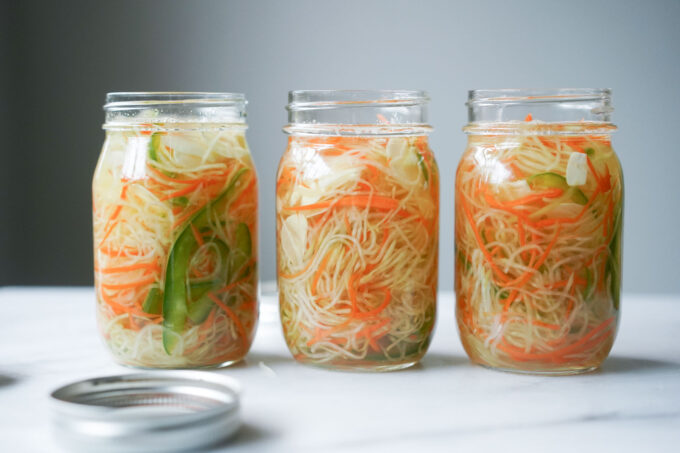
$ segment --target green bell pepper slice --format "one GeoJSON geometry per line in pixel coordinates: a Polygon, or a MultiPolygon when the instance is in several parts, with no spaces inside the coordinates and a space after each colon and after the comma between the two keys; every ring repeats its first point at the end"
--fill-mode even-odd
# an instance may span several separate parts
{"type": "Polygon", "coordinates": [[[163,295],[159,287],[153,286],[149,291],[143,303],[142,308],[145,313],[152,314],[161,314],[162,309],[163,295]]]}
{"type": "Polygon", "coordinates": [[[222,287],[225,281],[230,281],[231,277],[229,266],[230,249],[222,240],[216,238],[211,241],[218,247],[222,259],[221,264],[223,271],[221,277],[216,280],[212,281],[198,283],[191,285],[191,296],[194,301],[188,305],[188,317],[194,324],[199,324],[203,323],[209,314],[214,304],[212,300],[209,296],[210,293],[217,290],[222,287]]]}
{"type": "Polygon", "coordinates": [[[247,269],[243,269],[244,265],[250,260],[252,253],[252,240],[249,228],[245,223],[239,223],[235,231],[235,247],[230,257],[230,265],[231,273],[234,274],[241,271],[247,271],[247,269]]]}
{"type": "Polygon", "coordinates": [[[186,277],[191,257],[198,246],[191,229],[192,224],[199,229],[208,226],[209,214],[213,207],[224,200],[230,198],[235,192],[237,183],[241,177],[248,169],[244,168],[237,171],[223,192],[199,211],[188,222],[172,246],[167,263],[163,304],[163,343],[165,351],[169,354],[173,352],[178,340],[177,336],[184,330],[187,314],[187,294],[186,277]]]}

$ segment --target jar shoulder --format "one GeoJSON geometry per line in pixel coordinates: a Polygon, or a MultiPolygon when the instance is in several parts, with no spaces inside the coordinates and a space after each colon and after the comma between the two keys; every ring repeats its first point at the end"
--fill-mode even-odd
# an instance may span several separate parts
{"type": "Polygon", "coordinates": [[[93,181],[112,176],[129,180],[143,179],[154,169],[169,174],[183,174],[202,173],[223,166],[228,166],[230,162],[238,161],[239,166],[245,166],[256,172],[247,141],[244,128],[230,130],[135,130],[131,129],[107,131],[94,174],[93,181]]]}
{"type": "Polygon", "coordinates": [[[607,177],[615,178],[618,184],[616,190],[623,191],[623,173],[619,159],[608,137],[599,138],[572,136],[502,136],[500,137],[471,137],[457,167],[457,183],[469,180],[475,180],[484,184],[499,185],[515,183],[520,180],[531,182],[530,178],[548,178],[542,174],[555,173],[554,179],[563,178],[570,181],[570,185],[589,186],[607,177]]]}

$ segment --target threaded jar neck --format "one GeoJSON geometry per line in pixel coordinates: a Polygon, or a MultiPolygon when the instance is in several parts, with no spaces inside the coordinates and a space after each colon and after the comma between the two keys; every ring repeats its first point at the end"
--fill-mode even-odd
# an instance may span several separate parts
{"type": "Polygon", "coordinates": [[[290,134],[355,135],[408,135],[428,133],[433,129],[427,123],[429,97],[424,91],[404,90],[302,90],[289,92],[289,102],[287,106],[289,123],[283,130],[290,134]]]}
{"type": "Polygon", "coordinates": [[[468,125],[463,129],[468,133],[522,133],[553,133],[557,134],[600,133],[610,133],[617,128],[611,122],[611,114],[614,110],[611,104],[611,89],[559,89],[520,89],[474,90],[469,91],[468,100],[468,125]]]}
{"type": "Polygon", "coordinates": [[[117,92],[107,94],[104,108],[106,121],[103,128],[110,129],[147,123],[156,124],[160,123],[178,126],[184,124],[224,124],[245,125],[247,102],[244,95],[239,93],[167,92],[117,92]]]}

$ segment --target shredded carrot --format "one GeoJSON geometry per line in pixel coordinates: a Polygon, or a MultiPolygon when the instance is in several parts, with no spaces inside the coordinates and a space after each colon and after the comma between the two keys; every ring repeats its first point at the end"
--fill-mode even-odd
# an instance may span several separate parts
{"type": "Polygon", "coordinates": [[[352,232],[351,224],[350,223],[347,216],[347,213],[345,213],[343,217],[347,234],[351,234],[352,232]]]}
{"type": "Polygon", "coordinates": [[[243,325],[236,314],[225,304],[217,297],[212,293],[208,293],[208,297],[217,305],[221,308],[234,323],[239,334],[241,341],[241,348],[245,349],[247,347],[248,337],[245,329],[243,325]]]}
{"type": "MultiPolygon", "coordinates": [[[[99,244],[98,248],[101,248],[104,243],[115,227],[118,223],[116,220],[122,210],[123,206],[122,204],[118,204],[111,216],[107,222],[107,226],[103,237],[99,244]]],[[[128,187],[129,184],[124,184],[121,190],[120,198],[125,201],[128,187]]]]}
{"type": "MultiPolygon", "coordinates": [[[[562,348],[557,349],[553,351],[544,353],[528,353],[521,349],[507,344],[504,340],[497,346],[515,360],[521,361],[524,360],[534,360],[553,359],[560,358],[568,354],[577,352],[580,346],[587,344],[592,338],[596,336],[610,325],[615,319],[615,315],[604,321],[599,325],[594,328],[588,333],[575,342],[562,348]]],[[[604,337],[600,335],[599,341],[606,339],[608,335],[604,337]]]]}
{"type": "Polygon", "coordinates": [[[194,185],[207,182],[208,181],[215,178],[223,179],[225,175],[229,173],[229,169],[225,169],[220,171],[216,173],[210,174],[205,175],[199,178],[181,179],[171,177],[167,175],[150,164],[147,164],[147,167],[151,172],[155,176],[165,181],[174,183],[194,185]]]}
{"type": "Polygon", "coordinates": [[[379,335],[374,335],[374,333],[390,323],[390,319],[388,318],[382,320],[375,324],[369,325],[365,327],[356,334],[357,338],[365,337],[366,338],[370,348],[377,352],[380,351],[380,347],[375,341],[382,337],[388,332],[384,332],[379,335]]]}
{"type": "Polygon", "coordinates": [[[561,225],[557,227],[555,234],[553,238],[546,248],[538,261],[533,265],[531,269],[525,272],[519,277],[513,280],[504,283],[508,286],[523,286],[530,278],[537,269],[544,263],[548,256],[550,252],[558,240],[561,229],[561,225]]]}
{"type": "Polygon", "coordinates": [[[193,236],[199,246],[200,246],[204,245],[204,241],[198,230],[193,223],[190,225],[193,236]]]}
{"type": "Polygon", "coordinates": [[[539,140],[542,144],[550,149],[554,149],[553,150],[558,148],[558,146],[555,141],[550,140],[546,138],[543,136],[538,136],[539,140]]]}
{"type": "Polygon", "coordinates": [[[351,316],[354,318],[360,319],[374,317],[378,315],[388,306],[391,299],[391,293],[388,287],[381,290],[384,292],[384,299],[382,303],[377,307],[375,309],[364,312],[353,313],[351,316]]]}
{"type": "Polygon", "coordinates": [[[472,230],[476,240],[479,248],[494,271],[503,282],[507,282],[509,278],[506,274],[501,271],[495,263],[493,258],[487,249],[479,232],[476,226],[473,218],[466,201],[463,196],[460,199],[465,215],[472,230]]]}
{"type": "Polygon", "coordinates": [[[398,209],[400,205],[398,201],[392,198],[377,195],[371,196],[356,195],[342,197],[336,200],[315,203],[307,205],[285,207],[285,209],[295,211],[302,211],[324,209],[333,206],[342,207],[355,206],[363,208],[371,208],[383,210],[394,210],[398,209]]]}
{"type": "Polygon", "coordinates": [[[206,206],[205,203],[204,205],[198,206],[190,210],[178,218],[173,222],[172,227],[173,229],[182,224],[196,213],[206,206]]]}
{"type": "MultiPolygon", "coordinates": [[[[116,221],[112,221],[114,222],[110,223],[106,230],[104,235],[98,247],[100,249],[102,248],[106,240],[113,230],[118,224],[120,222],[116,221]]],[[[123,207],[119,206],[116,211],[114,217],[119,213],[121,208],[123,207]]]]}
{"type": "Polygon", "coordinates": [[[196,185],[191,185],[182,189],[176,191],[160,197],[159,200],[164,201],[186,195],[200,189],[200,184],[196,185]]]}
{"type": "Polygon", "coordinates": [[[380,178],[380,174],[376,167],[375,166],[370,164],[366,164],[365,168],[369,173],[369,179],[374,180],[380,178]]]}
{"type": "MultiPolygon", "coordinates": [[[[561,226],[558,226],[556,233],[552,241],[549,243],[541,257],[536,263],[530,264],[531,269],[526,271],[519,277],[513,280],[504,282],[504,286],[515,286],[522,287],[527,283],[533,274],[543,263],[547,258],[550,251],[558,239],[561,226]]],[[[506,313],[519,294],[519,290],[513,289],[504,304],[503,312],[506,313]]]]}
{"type": "Polygon", "coordinates": [[[347,289],[348,295],[351,301],[352,313],[358,313],[358,303],[355,291],[353,287],[354,282],[358,277],[358,273],[354,273],[349,277],[347,289]]]}
{"type": "Polygon", "coordinates": [[[519,168],[514,162],[512,162],[508,164],[508,165],[512,171],[516,179],[523,179],[525,173],[521,170],[519,168]]]}
{"type": "Polygon", "coordinates": [[[561,327],[559,325],[547,323],[542,321],[536,320],[532,320],[532,324],[535,325],[553,330],[560,330],[561,327]]]}
{"type": "Polygon", "coordinates": [[[526,213],[524,213],[507,206],[494,199],[492,195],[488,191],[486,185],[481,187],[481,191],[483,192],[485,200],[490,206],[507,212],[515,216],[519,219],[523,220],[527,223],[531,223],[526,213]]]}
{"type": "Polygon", "coordinates": [[[582,146],[586,143],[585,139],[584,139],[580,137],[565,137],[560,140],[560,141],[578,152],[584,152],[582,146]]]}
{"type": "Polygon", "coordinates": [[[534,225],[538,227],[542,227],[552,225],[558,223],[562,223],[567,224],[574,223],[578,222],[581,218],[588,210],[596,198],[599,194],[599,187],[591,196],[587,203],[583,207],[578,215],[574,217],[560,217],[552,218],[541,220],[537,222],[530,222],[534,225]]]}
{"type": "MultiPolygon", "coordinates": [[[[568,285],[569,283],[570,279],[567,279],[563,280],[557,281],[549,285],[550,288],[553,289],[564,287],[568,285]]],[[[578,285],[585,286],[588,282],[584,279],[575,275],[574,275],[572,280],[571,278],[571,281],[575,284],[573,285],[578,285]]]]}
{"type": "Polygon", "coordinates": [[[100,247],[99,252],[112,257],[118,257],[123,255],[138,256],[142,253],[136,248],[134,247],[125,247],[118,249],[107,247],[100,247]]]}
{"type": "Polygon", "coordinates": [[[338,325],[324,330],[318,329],[315,333],[314,337],[307,342],[307,346],[311,346],[317,342],[341,330],[349,325],[352,320],[351,318],[338,325]]]}
{"type": "Polygon", "coordinates": [[[151,319],[162,319],[162,315],[157,315],[146,313],[144,312],[135,305],[127,305],[121,304],[115,301],[111,296],[107,295],[105,291],[99,291],[100,299],[103,302],[107,305],[111,307],[116,315],[123,313],[130,313],[140,317],[151,319]]]}
{"type": "Polygon", "coordinates": [[[533,118],[531,114],[530,113],[528,114],[527,115],[524,120],[525,122],[529,122],[533,120],[533,118]]]}
{"type": "Polygon", "coordinates": [[[105,267],[99,268],[95,266],[95,271],[104,274],[119,273],[135,271],[135,270],[148,269],[158,272],[160,272],[161,269],[157,261],[145,263],[138,263],[130,265],[125,266],[111,267],[105,267]]]}
{"type": "Polygon", "coordinates": [[[553,188],[542,192],[534,193],[528,195],[521,198],[506,202],[502,203],[505,207],[512,207],[525,205],[548,198],[555,198],[561,196],[564,192],[564,190],[557,188],[553,188]]]}
{"type": "MultiPolygon", "coordinates": [[[[518,236],[520,244],[521,247],[525,247],[526,243],[525,230],[523,222],[521,219],[518,219],[517,224],[518,236]]],[[[523,260],[526,261],[527,259],[527,253],[529,252],[524,251],[521,255],[523,260]]]]}
{"type": "Polygon", "coordinates": [[[135,288],[153,283],[157,280],[157,277],[153,276],[148,277],[148,278],[133,282],[121,284],[110,284],[102,283],[100,287],[111,290],[117,290],[130,289],[135,288]]]}
{"type": "Polygon", "coordinates": [[[249,301],[242,302],[239,306],[239,310],[246,311],[252,311],[256,310],[257,306],[257,304],[255,300],[247,300],[249,301]]]}
{"type": "Polygon", "coordinates": [[[333,147],[335,148],[323,149],[318,151],[322,156],[329,157],[333,157],[345,154],[346,150],[346,149],[338,147],[333,147]]]}
{"type": "Polygon", "coordinates": [[[247,199],[247,195],[249,195],[254,189],[256,185],[256,178],[254,174],[250,179],[250,180],[246,187],[239,193],[237,197],[231,205],[229,210],[232,210],[237,207],[241,205],[247,199]]]}

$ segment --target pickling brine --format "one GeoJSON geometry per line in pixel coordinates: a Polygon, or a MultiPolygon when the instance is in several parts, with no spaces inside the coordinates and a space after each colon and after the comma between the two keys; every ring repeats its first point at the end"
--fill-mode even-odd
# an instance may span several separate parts
{"type": "MultiPolygon", "coordinates": [[[[277,244],[280,312],[286,343],[297,361],[337,368],[383,370],[402,368],[416,363],[426,351],[430,341],[436,314],[439,178],[436,162],[429,147],[425,128],[379,124],[362,128],[351,124],[310,126],[293,122],[286,130],[291,134],[287,149],[280,163],[277,179],[277,244]]],[[[360,92],[359,97],[372,94],[360,92]]]]}
{"type": "Polygon", "coordinates": [[[188,94],[152,94],[111,94],[107,106],[106,138],[93,181],[93,209],[97,318],[102,336],[117,361],[127,365],[157,368],[180,368],[222,366],[240,360],[250,348],[258,317],[257,284],[257,178],[245,137],[245,123],[212,117],[219,108],[229,113],[245,102],[239,96],[188,94]],[[208,113],[203,112],[205,102],[214,110],[208,113]],[[121,116],[120,108],[129,113],[121,116]]]}
{"type": "MultiPolygon", "coordinates": [[[[516,371],[566,374],[591,370],[599,366],[611,350],[618,322],[620,306],[623,182],[620,164],[611,146],[611,132],[616,128],[607,121],[542,121],[536,113],[526,115],[525,121],[473,122],[467,127],[469,142],[456,174],[456,273],[457,319],[463,345],[473,361],[490,367],[516,371]]],[[[572,93],[571,103],[587,102],[572,93]]],[[[537,108],[531,98],[526,108],[537,108]]],[[[496,102],[503,104],[506,100],[501,95],[496,102]]]]}

